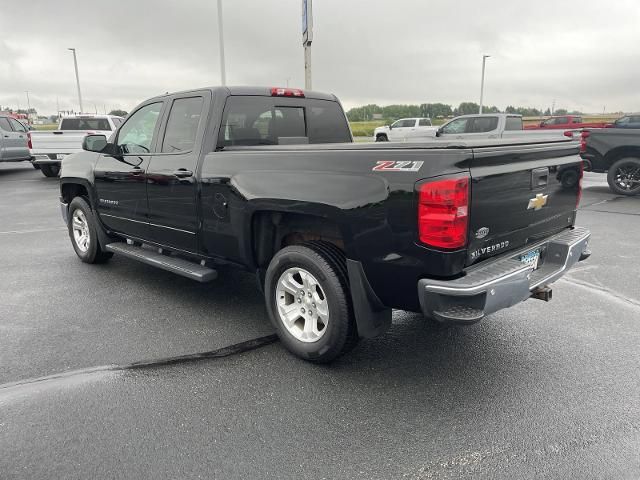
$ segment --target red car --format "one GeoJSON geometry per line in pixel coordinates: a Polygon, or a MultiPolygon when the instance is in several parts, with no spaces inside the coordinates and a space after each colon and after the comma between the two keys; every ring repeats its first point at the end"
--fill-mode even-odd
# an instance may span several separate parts
{"type": "Polygon", "coordinates": [[[529,125],[525,126],[525,129],[563,129],[570,130],[586,128],[603,128],[606,126],[606,122],[596,122],[584,123],[581,115],[565,115],[561,116],[557,116],[549,118],[536,125],[529,125]]]}

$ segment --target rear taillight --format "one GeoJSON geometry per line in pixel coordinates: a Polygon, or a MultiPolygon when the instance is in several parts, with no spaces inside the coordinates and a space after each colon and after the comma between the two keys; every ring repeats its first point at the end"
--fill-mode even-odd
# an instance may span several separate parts
{"type": "Polygon", "coordinates": [[[299,89],[290,88],[273,87],[271,90],[271,96],[297,97],[301,98],[305,97],[303,90],[299,89]]]}
{"type": "Polygon", "coordinates": [[[32,146],[32,141],[31,134],[29,131],[27,134],[28,146],[28,148],[30,149],[34,148],[32,146]]]}
{"type": "Polygon", "coordinates": [[[455,249],[464,247],[467,242],[469,197],[469,176],[458,176],[422,183],[417,186],[418,194],[418,230],[420,242],[429,246],[446,249],[455,249]]]}
{"type": "Polygon", "coordinates": [[[579,165],[579,172],[578,189],[576,203],[576,207],[577,209],[579,205],[581,200],[582,194],[582,187],[584,172],[584,163],[581,161],[579,165]]]}
{"type": "Polygon", "coordinates": [[[589,137],[590,133],[589,131],[583,131],[582,133],[581,131],[580,149],[580,153],[584,153],[586,152],[586,148],[587,138],[589,137]]]}
{"type": "Polygon", "coordinates": [[[564,134],[564,136],[568,137],[573,138],[574,132],[572,131],[565,131],[564,134]]]}

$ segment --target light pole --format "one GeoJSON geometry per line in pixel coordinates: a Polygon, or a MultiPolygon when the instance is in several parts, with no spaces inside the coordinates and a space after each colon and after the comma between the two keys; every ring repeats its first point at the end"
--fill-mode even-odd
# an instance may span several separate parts
{"type": "Polygon", "coordinates": [[[27,119],[29,118],[30,110],[31,109],[30,106],[29,91],[25,91],[26,93],[27,101],[28,105],[27,114],[27,119]]]}
{"type": "Polygon", "coordinates": [[[483,55],[482,67],[481,88],[480,95],[479,114],[482,114],[483,106],[484,81],[485,75],[485,67],[486,59],[490,57],[490,55],[483,55]]]}
{"type": "Polygon", "coordinates": [[[312,4],[312,0],[302,0],[302,28],[305,64],[305,89],[309,91],[312,87],[311,53],[311,45],[313,38],[313,27],[312,4]]]}
{"type": "Polygon", "coordinates": [[[68,48],[68,50],[72,51],[73,55],[75,71],[77,85],[77,89],[80,109],[80,113],[84,112],[83,111],[83,108],[81,92],[80,85],[78,69],[76,53],[76,49],[74,48],[68,48]]]}
{"type": "Polygon", "coordinates": [[[218,16],[219,37],[220,51],[220,58],[221,80],[221,85],[224,86],[226,85],[225,56],[224,49],[223,17],[222,6],[222,0],[217,0],[218,16]]]}

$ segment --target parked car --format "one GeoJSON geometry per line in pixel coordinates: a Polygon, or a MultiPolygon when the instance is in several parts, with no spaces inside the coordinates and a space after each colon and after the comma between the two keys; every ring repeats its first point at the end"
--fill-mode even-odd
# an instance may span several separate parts
{"type": "Polygon", "coordinates": [[[377,127],[374,131],[374,141],[417,141],[430,139],[434,137],[437,127],[432,126],[431,119],[426,117],[420,118],[406,118],[400,119],[388,126],[377,127]]]}
{"type": "Polygon", "coordinates": [[[441,139],[452,140],[479,139],[515,138],[519,137],[532,139],[537,138],[565,137],[572,138],[573,134],[566,134],[562,131],[552,131],[554,132],[543,131],[524,130],[523,125],[522,116],[514,114],[471,114],[456,117],[443,125],[436,131],[436,136],[441,139]]]}
{"type": "Polygon", "coordinates": [[[67,155],[81,151],[83,138],[88,134],[104,134],[108,137],[124,120],[120,117],[109,115],[77,115],[64,117],[59,121],[58,130],[30,132],[30,150],[34,159],[33,164],[39,166],[43,174],[48,177],[56,177],[59,173],[61,160],[67,155]]]}
{"type": "Polygon", "coordinates": [[[606,129],[597,129],[585,131],[582,135],[581,154],[585,164],[585,170],[589,170],[594,172],[607,173],[607,180],[611,191],[617,194],[626,195],[640,195],[640,130],[628,128],[608,128],[606,129]]]}
{"type": "Polygon", "coordinates": [[[28,146],[28,127],[19,121],[7,115],[0,115],[0,162],[14,162],[30,160],[31,156],[28,146]]]}
{"type": "Polygon", "coordinates": [[[606,126],[606,122],[584,122],[581,115],[563,115],[549,118],[541,122],[537,125],[528,125],[524,128],[528,130],[547,129],[576,130],[580,130],[584,128],[603,128],[606,126]]]}
{"type": "Polygon", "coordinates": [[[617,119],[610,124],[605,125],[608,128],[625,128],[640,129],[640,114],[636,114],[626,115],[617,119]]]}
{"type": "Polygon", "coordinates": [[[588,257],[589,231],[574,226],[581,189],[581,163],[576,142],[565,140],[454,141],[425,144],[354,144],[344,112],[335,96],[286,88],[217,87],[164,95],[147,100],[135,109],[108,142],[105,135],[87,135],[82,143],[86,151],[68,156],[62,164],[60,187],[61,210],[75,253],[84,263],[106,262],[114,253],[204,282],[215,278],[217,265],[230,265],[255,273],[264,293],[268,314],[285,347],[300,357],[316,362],[328,362],[352,348],[361,339],[382,334],[391,324],[391,308],[423,312],[426,316],[444,323],[473,324],[489,314],[531,298],[550,300],[550,285],[579,261],[588,257]],[[575,172],[573,183],[560,180],[566,170],[575,172]]]}

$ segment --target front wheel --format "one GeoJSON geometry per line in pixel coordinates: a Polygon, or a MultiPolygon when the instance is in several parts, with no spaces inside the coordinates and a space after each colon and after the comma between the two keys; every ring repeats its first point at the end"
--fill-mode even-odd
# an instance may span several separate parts
{"type": "Polygon", "coordinates": [[[78,257],[85,263],[103,263],[112,257],[114,253],[102,251],[101,247],[98,240],[96,220],[88,203],[82,197],[75,197],[71,202],[69,206],[68,217],[68,230],[72,245],[78,257]]]}
{"type": "Polygon", "coordinates": [[[41,164],[40,168],[43,174],[47,177],[57,177],[59,174],[60,170],[60,166],[55,164],[41,164]]]}
{"type": "Polygon", "coordinates": [[[632,196],[640,193],[640,159],[631,157],[618,160],[608,169],[607,180],[611,191],[618,194],[632,196]]]}
{"type": "Polygon", "coordinates": [[[333,245],[323,242],[310,242],[305,244],[289,246],[276,253],[267,270],[265,281],[265,294],[268,313],[284,346],[294,354],[306,360],[318,363],[328,363],[353,348],[359,339],[352,308],[346,268],[346,260],[342,251],[333,245]]]}
{"type": "Polygon", "coordinates": [[[376,142],[384,142],[388,141],[388,138],[386,134],[380,134],[376,136],[376,142]]]}

